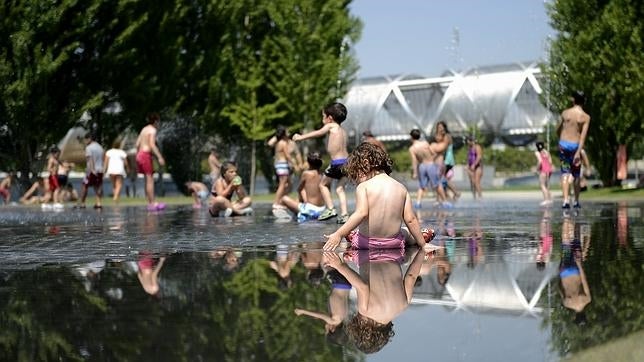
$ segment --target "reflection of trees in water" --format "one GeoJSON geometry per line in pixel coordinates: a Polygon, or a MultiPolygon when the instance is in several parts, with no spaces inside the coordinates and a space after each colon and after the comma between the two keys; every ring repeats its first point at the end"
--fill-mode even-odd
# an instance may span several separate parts
{"type": "Polygon", "coordinates": [[[2,284],[0,303],[0,360],[51,360],[61,358],[67,360],[93,359],[126,360],[130,359],[195,360],[284,360],[313,355],[322,360],[342,360],[342,348],[324,343],[324,331],[315,323],[297,318],[293,311],[294,306],[304,306],[314,309],[325,309],[329,288],[325,285],[315,288],[305,281],[306,270],[300,265],[292,269],[293,288],[280,291],[274,271],[269,269],[269,256],[244,260],[236,272],[227,272],[222,265],[205,253],[172,255],[168,257],[159,277],[161,291],[158,297],[148,296],[140,286],[135,273],[128,272],[122,263],[113,263],[92,277],[90,292],[86,291],[83,281],[75,276],[67,267],[43,267],[33,270],[12,272],[2,284]],[[120,288],[123,295],[118,298],[110,297],[109,289],[120,288]]]}
{"type": "Polygon", "coordinates": [[[583,326],[575,323],[575,312],[563,307],[560,292],[553,292],[551,296],[554,308],[548,322],[552,327],[552,347],[562,356],[602,344],[637,331],[644,329],[644,279],[642,279],[642,262],[644,255],[641,248],[621,247],[616,240],[614,223],[610,218],[591,224],[592,238],[590,250],[583,264],[593,301],[585,308],[586,322],[583,326]]]}

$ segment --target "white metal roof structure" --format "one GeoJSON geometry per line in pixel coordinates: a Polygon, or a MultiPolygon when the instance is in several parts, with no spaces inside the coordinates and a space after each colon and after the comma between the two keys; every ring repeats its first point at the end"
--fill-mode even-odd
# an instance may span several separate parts
{"type": "Polygon", "coordinates": [[[414,288],[413,304],[424,304],[439,305],[456,310],[464,310],[476,313],[494,313],[510,315],[536,317],[549,307],[545,305],[539,305],[541,296],[557,273],[557,265],[550,261],[543,270],[537,270],[533,258],[529,253],[511,257],[470,267],[464,261],[453,265],[451,276],[443,288],[435,282],[435,271],[423,278],[422,286],[414,288]]]}
{"type": "Polygon", "coordinates": [[[412,75],[393,77],[378,77],[358,80],[349,90],[344,100],[349,112],[343,127],[348,130],[350,135],[358,135],[368,129],[380,140],[403,140],[409,138],[409,133],[414,127],[430,135],[436,122],[444,120],[453,134],[463,135],[475,128],[480,132],[491,133],[506,140],[544,133],[544,126],[555,117],[541,102],[540,96],[542,89],[539,83],[541,71],[535,63],[528,64],[518,63],[514,64],[473,68],[460,73],[450,71],[438,78],[428,78],[412,75]]]}

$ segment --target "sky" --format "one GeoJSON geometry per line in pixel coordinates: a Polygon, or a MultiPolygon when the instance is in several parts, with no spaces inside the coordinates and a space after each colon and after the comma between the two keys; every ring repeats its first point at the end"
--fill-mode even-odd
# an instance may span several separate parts
{"type": "Polygon", "coordinates": [[[548,37],[555,34],[550,25],[543,0],[353,0],[350,6],[352,14],[363,21],[362,36],[354,48],[360,65],[358,78],[389,75],[414,74],[429,77],[437,77],[449,69],[460,70],[472,67],[533,61],[545,58],[545,51],[548,37]]]}

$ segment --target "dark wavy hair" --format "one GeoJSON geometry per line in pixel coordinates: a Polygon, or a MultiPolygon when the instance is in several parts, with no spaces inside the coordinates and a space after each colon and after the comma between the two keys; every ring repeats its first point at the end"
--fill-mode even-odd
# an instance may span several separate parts
{"type": "Polygon", "coordinates": [[[383,324],[379,323],[372,319],[357,313],[347,324],[345,327],[345,331],[349,338],[360,351],[367,354],[374,353],[382,349],[391,339],[396,334],[393,330],[393,323],[383,324]]]}
{"type": "Polygon", "coordinates": [[[387,153],[380,147],[368,142],[363,142],[352,152],[348,159],[344,169],[349,179],[356,183],[361,177],[367,176],[374,171],[384,172],[389,175],[392,171],[393,162],[387,153]]]}

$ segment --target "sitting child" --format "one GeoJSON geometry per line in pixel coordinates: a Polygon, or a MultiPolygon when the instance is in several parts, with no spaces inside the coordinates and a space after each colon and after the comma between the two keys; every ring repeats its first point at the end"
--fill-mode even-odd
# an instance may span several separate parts
{"type": "Polygon", "coordinates": [[[251,198],[247,195],[241,179],[237,174],[237,168],[234,162],[227,161],[222,164],[221,169],[221,175],[214,184],[212,194],[214,198],[209,209],[210,214],[214,217],[219,216],[219,211],[224,211],[224,216],[230,216],[247,215],[252,213],[251,202],[251,198]],[[237,201],[232,201],[233,195],[237,195],[237,201]]]}
{"type": "Polygon", "coordinates": [[[204,183],[198,182],[193,182],[189,181],[184,184],[186,188],[187,192],[191,193],[194,199],[193,208],[200,209],[203,203],[207,201],[209,196],[208,187],[204,183]]]}
{"type": "MultiPolygon", "coordinates": [[[[298,222],[310,220],[317,220],[319,216],[325,209],[325,203],[319,187],[321,179],[320,169],[323,163],[318,152],[312,152],[307,157],[307,162],[309,166],[308,170],[302,172],[298,189],[298,193],[299,203],[287,195],[283,196],[280,201],[284,205],[290,210],[297,215],[298,222]]],[[[283,217],[291,217],[286,212],[283,217]]]]}
{"type": "Polygon", "coordinates": [[[344,225],[327,237],[328,239],[324,246],[324,250],[333,251],[340,244],[342,237],[347,236],[351,231],[359,226],[359,231],[351,237],[352,246],[357,249],[372,248],[401,248],[406,246],[405,237],[400,225],[404,223],[418,246],[425,247],[426,242],[413,209],[409,193],[404,185],[389,176],[392,170],[392,161],[386,152],[381,148],[370,143],[363,142],[352,153],[349,157],[345,169],[350,180],[358,184],[355,191],[356,199],[356,209],[344,225]]]}

